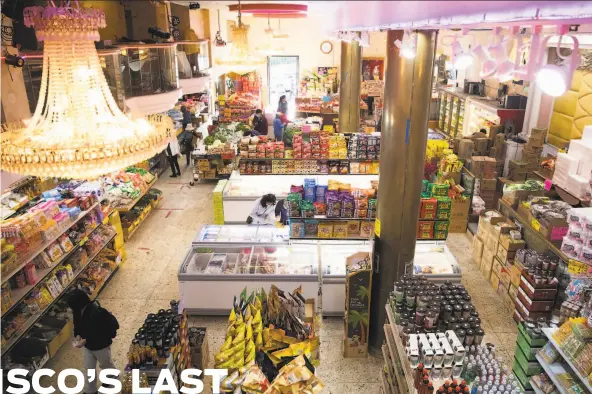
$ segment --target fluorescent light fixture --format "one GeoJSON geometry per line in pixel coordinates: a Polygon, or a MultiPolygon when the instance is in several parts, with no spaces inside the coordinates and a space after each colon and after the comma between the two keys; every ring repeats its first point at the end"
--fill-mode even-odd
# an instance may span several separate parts
{"type": "Polygon", "coordinates": [[[411,30],[405,30],[403,41],[399,40],[395,40],[394,44],[399,48],[400,52],[400,56],[405,57],[403,58],[411,59],[415,58],[416,54],[416,50],[417,38],[416,34],[411,32],[411,30]]]}

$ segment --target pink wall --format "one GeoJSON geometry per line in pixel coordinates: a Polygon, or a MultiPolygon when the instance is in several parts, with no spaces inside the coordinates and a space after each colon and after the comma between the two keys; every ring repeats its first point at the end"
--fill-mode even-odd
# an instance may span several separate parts
{"type": "Polygon", "coordinates": [[[545,22],[549,24],[556,24],[558,19],[563,21],[578,20],[582,23],[592,21],[592,2],[584,1],[436,1],[353,1],[351,2],[339,2],[344,5],[339,8],[339,12],[335,12],[335,28],[343,30],[351,29],[355,30],[376,28],[412,26],[418,28],[441,28],[455,26],[464,26],[489,24],[493,25],[535,22],[545,22]]]}

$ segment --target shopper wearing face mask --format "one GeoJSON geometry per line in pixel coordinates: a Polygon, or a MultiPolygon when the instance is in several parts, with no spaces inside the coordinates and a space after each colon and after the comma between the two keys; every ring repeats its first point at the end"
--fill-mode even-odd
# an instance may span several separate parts
{"type": "Polygon", "coordinates": [[[269,224],[273,225],[275,222],[275,214],[276,196],[273,194],[267,194],[256,200],[255,205],[252,211],[247,219],[247,224],[269,224]]]}

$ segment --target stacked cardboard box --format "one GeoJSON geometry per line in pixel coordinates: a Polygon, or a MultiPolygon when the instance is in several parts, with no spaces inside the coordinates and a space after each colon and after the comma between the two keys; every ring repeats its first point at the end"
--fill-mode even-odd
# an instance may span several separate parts
{"type": "Polygon", "coordinates": [[[489,147],[490,141],[488,138],[484,137],[475,137],[477,138],[473,138],[474,143],[474,147],[473,151],[475,155],[479,155],[484,156],[488,155],[489,151],[489,147]]]}
{"type": "Polygon", "coordinates": [[[538,169],[539,165],[539,160],[542,153],[545,139],[547,133],[547,129],[543,129],[533,128],[526,144],[524,145],[522,153],[522,162],[526,163],[526,168],[527,174],[531,174],[538,169]]]}
{"type": "Polygon", "coordinates": [[[536,284],[529,276],[522,272],[520,279],[520,284],[517,290],[515,302],[515,310],[513,316],[514,320],[518,322],[529,318],[535,320],[540,317],[549,318],[551,314],[557,294],[557,284],[536,284]]]}
{"type": "Polygon", "coordinates": [[[496,159],[490,157],[484,156],[474,156],[472,159],[472,173],[478,178],[494,178],[495,174],[496,164],[497,164],[496,159]]]}
{"type": "Polygon", "coordinates": [[[478,241],[474,241],[473,250],[473,256],[474,262],[478,264],[482,273],[486,280],[490,279],[492,267],[497,250],[497,238],[495,238],[500,236],[492,229],[499,222],[506,219],[501,214],[496,211],[487,211],[484,216],[480,216],[478,226],[478,230],[475,237],[478,241]]]}
{"type": "Polygon", "coordinates": [[[475,145],[473,141],[469,139],[461,139],[458,143],[458,147],[457,154],[459,158],[460,159],[464,160],[469,159],[473,156],[474,147],[475,145]]]}
{"type": "Polygon", "coordinates": [[[508,170],[508,178],[513,181],[522,182],[526,181],[527,173],[527,163],[520,161],[514,160],[510,160],[508,170]]]}
{"type": "Polygon", "coordinates": [[[462,197],[456,198],[451,202],[451,208],[449,232],[452,233],[465,233],[467,228],[468,222],[468,217],[471,200],[466,197],[462,197]]]}
{"type": "Polygon", "coordinates": [[[479,190],[478,194],[485,203],[486,208],[490,209],[494,207],[497,201],[496,195],[497,183],[497,178],[481,178],[479,181],[479,190]]]}

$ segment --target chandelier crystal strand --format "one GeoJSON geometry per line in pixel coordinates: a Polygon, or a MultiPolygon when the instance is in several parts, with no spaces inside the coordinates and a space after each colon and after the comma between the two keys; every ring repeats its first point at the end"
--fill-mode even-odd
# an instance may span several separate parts
{"type": "Polygon", "coordinates": [[[99,39],[98,29],[106,26],[103,11],[74,7],[27,7],[24,12],[25,25],[36,29],[37,39],[45,41],[39,101],[32,117],[25,125],[19,122],[4,125],[0,138],[2,145],[2,170],[33,176],[69,178],[94,178],[150,158],[164,149],[173,129],[172,121],[168,117],[152,116],[147,119],[131,120],[119,109],[112,95],[100,64],[94,41],[99,39]]]}

